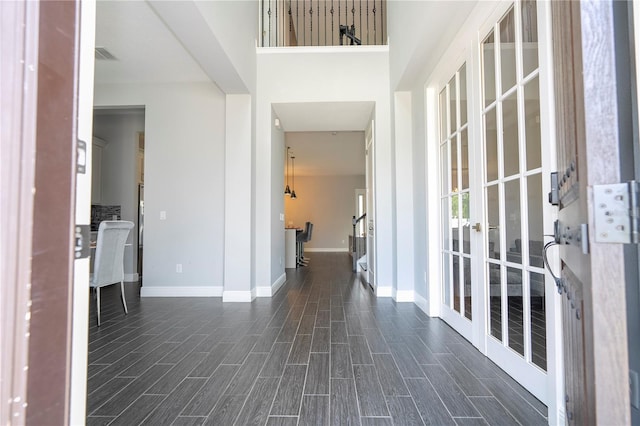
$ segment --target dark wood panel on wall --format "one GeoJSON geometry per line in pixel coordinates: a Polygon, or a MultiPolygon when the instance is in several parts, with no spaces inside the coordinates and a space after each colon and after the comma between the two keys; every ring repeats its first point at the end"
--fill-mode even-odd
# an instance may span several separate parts
{"type": "Polygon", "coordinates": [[[72,244],[73,236],[75,169],[74,156],[76,124],[74,104],[75,99],[76,25],[77,3],[73,1],[48,1],[40,3],[36,161],[31,299],[32,297],[26,423],[31,425],[68,424],[70,352],[70,329],[73,253],[72,244]]]}

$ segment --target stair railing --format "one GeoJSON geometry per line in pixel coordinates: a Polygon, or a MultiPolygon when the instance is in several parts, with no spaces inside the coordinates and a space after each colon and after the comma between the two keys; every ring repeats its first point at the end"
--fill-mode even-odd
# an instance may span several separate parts
{"type": "Polygon", "coordinates": [[[364,227],[359,226],[361,222],[366,218],[366,213],[365,213],[357,219],[356,216],[353,216],[352,221],[353,230],[352,235],[352,243],[353,271],[357,273],[357,263],[360,258],[366,254],[366,231],[359,233],[362,235],[357,235],[357,229],[361,228],[364,229],[364,227]]]}

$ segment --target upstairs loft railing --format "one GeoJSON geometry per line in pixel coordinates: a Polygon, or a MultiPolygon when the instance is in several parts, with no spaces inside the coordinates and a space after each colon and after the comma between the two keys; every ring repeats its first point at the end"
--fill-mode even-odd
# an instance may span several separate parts
{"type": "Polygon", "coordinates": [[[386,21],[386,0],[261,0],[261,25],[261,47],[316,46],[367,45],[383,45],[387,44],[386,21]]]}

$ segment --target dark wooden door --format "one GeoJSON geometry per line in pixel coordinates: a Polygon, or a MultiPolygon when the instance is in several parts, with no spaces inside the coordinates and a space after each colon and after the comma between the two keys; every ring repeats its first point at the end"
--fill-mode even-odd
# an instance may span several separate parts
{"type": "Polygon", "coordinates": [[[559,217],[557,237],[560,241],[562,310],[563,314],[564,358],[566,400],[565,415],[568,424],[626,424],[630,423],[629,404],[623,244],[599,242],[594,226],[593,186],[620,182],[620,150],[618,114],[619,103],[616,68],[615,24],[612,1],[552,1],[553,52],[556,119],[557,160],[559,183],[559,217]]]}

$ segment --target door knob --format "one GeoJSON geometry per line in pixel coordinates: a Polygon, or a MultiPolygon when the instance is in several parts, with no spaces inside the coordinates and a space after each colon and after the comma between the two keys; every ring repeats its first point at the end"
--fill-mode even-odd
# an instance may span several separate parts
{"type": "Polygon", "coordinates": [[[476,224],[472,226],[472,230],[473,229],[477,232],[481,232],[481,225],[480,223],[476,223],[476,224]]]}

